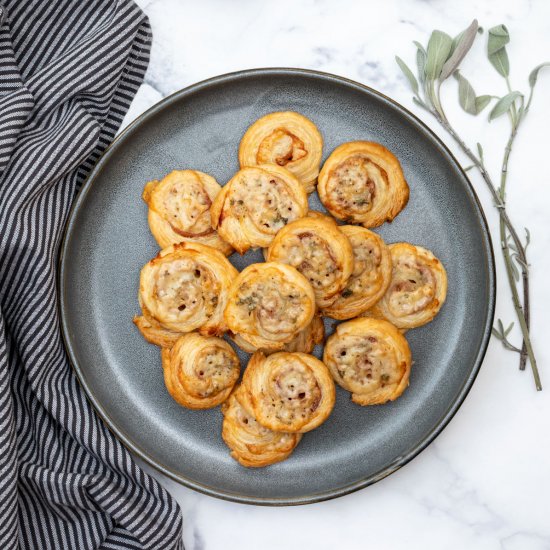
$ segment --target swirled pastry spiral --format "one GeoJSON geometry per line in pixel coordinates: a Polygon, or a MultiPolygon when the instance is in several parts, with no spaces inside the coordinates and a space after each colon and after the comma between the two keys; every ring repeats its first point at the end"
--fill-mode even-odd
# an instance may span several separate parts
{"type": "Polygon", "coordinates": [[[193,170],[174,170],[161,180],[154,180],[147,183],[143,193],[143,199],[149,207],[148,220],[151,231],[160,247],[165,248],[172,244],[187,241],[194,241],[214,247],[226,255],[231,254],[233,250],[231,246],[220,238],[211,225],[210,206],[222,188],[214,178],[202,172],[193,170]]]}
{"type": "Polygon", "coordinates": [[[203,409],[215,407],[225,401],[229,396],[240,374],[240,365],[238,357],[230,345],[223,339],[216,337],[204,337],[195,332],[181,336],[171,349],[163,348],[161,352],[165,383],[170,395],[182,406],[193,409],[203,409]]]}
{"type": "MultiPolygon", "coordinates": [[[[289,342],[282,347],[280,351],[311,353],[316,345],[323,342],[325,333],[323,321],[319,315],[315,315],[311,323],[289,342]]],[[[257,351],[261,351],[267,355],[277,350],[263,348],[259,350],[250,344],[239,335],[233,335],[233,339],[238,346],[244,351],[248,353],[253,353],[257,351]]]]}
{"type": "Polygon", "coordinates": [[[384,294],[391,280],[392,268],[391,255],[389,249],[379,235],[363,227],[357,226],[339,226],[339,230],[347,236],[353,248],[354,266],[353,272],[347,284],[332,304],[323,309],[323,314],[338,320],[350,319],[359,315],[374,305],[384,294]]]}
{"type": "Polygon", "coordinates": [[[278,432],[266,428],[257,422],[253,415],[246,411],[239,401],[241,386],[233,392],[229,398],[222,406],[222,412],[224,416],[222,428],[222,438],[231,450],[231,456],[245,467],[264,467],[286,459],[292,452],[301,439],[302,434],[278,432]]]}
{"type": "Polygon", "coordinates": [[[237,172],[223,188],[214,201],[211,210],[212,225],[223,239],[229,243],[242,255],[251,247],[265,247],[269,245],[276,234],[286,223],[305,216],[308,210],[307,195],[303,187],[293,174],[284,168],[276,165],[262,165],[255,167],[246,167],[237,172]]]}
{"type": "Polygon", "coordinates": [[[362,141],[344,143],[336,148],[323,165],[318,180],[318,191],[320,199],[329,212],[338,219],[357,224],[361,224],[368,228],[379,226],[386,221],[392,221],[408,202],[409,189],[398,160],[389,150],[377,143],[362,141]]]}
{"type": "Polygon", "coordinates": [[[193,242],[183,242],[171,246],[163,250],[152,260],[142,268],[140,278],[139,299],[143,314],[147,321],[155,328],[159,327],[173,332],[186,333],[198,329],[203,335],[221,335],[226,329],[223,316],[229,289],[238,272],[221,252],[209,246],[193,242]]]}
{"type": "Polygon", "coordinates": [[[326,307],[336,300],[337,296],[346,286],[353,270],[353,251],[349,240],[339,229],[335,222],[322,215],[316,215],[298,220],[287,225],[281,229],[269,247],[267,253],[267,261],[274,261],[286,263],[293,266],[308,279],[314,289],[317,305],[321,308],[326,307]]]}
{"type": "Polygon", "coordinates": [[[272,262],[248,265],[239,275],[231,286],[224,315],[225,322],[229,330],[256,349],[281,349],[294,338],[312,322],[315,311],[315,297],[312,289],[307,280],[293,267],[279,263],[272,262]]]}
{"type": "Polygon", "coordinates": [[[182,335],[182,333],[172,331],[161,326],[152,320],[150,322],[145,316],[141,315],[142,316],[134,316],[133,321],[146,341],[163,348],[171,348],[182,335]]]}
{"type": "Polygon", "coordinates": [[[242,398],[242,403],[247,410],[251,411],[258,422],[269,429],[277,431],[305,433],[317,427],[327,419],[333,409],[335,401],[335,389],[334,382],[326,366],[320,361],[311,355],[300,353],[278,352],[266,357],[263,353],[257,352],[251,358],[245,371],[242,382],[245,391],[242,398]]]}
{"type": "Polygon", "coordinates": [[[394,400],[401,395],[408,385],[411,365],[411,353],[406,339],[391,323],[378,319],[358,318],[338,325],[335,333],[328,338],[324,351],[323,360],[339,385],[352,393],[352,401],[360,405],[369,405],[382,404],[390,400],[394,400]]]}
{"type": "Polygon", "coordinates": [[[284,167],[293,173],[302,183],[308,193],[313,192],[318,174],[322,155],[323,140],[319,131],[313,122],[299,113],[288,112],[275,112],[260,118],[248,128],[241,141],[239,149],[239,161],[241,167],[269,164],[273,164],[284,167]]]}
{"type": "Polygon", "coordinates": [[[365,316],[386,319],[400,329],[408,329],[418,327],[431,321],[439,311],[446,299],[447,285],[447,275],[442,263],[427,249],[407,243],[394,243],[389,246],[393,264],[391,281],[385,293],[378,303],[365,313],[365,316]]]}

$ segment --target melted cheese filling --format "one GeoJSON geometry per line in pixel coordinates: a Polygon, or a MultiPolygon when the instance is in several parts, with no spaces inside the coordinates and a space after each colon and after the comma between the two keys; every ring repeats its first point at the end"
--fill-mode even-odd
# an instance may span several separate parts
{"type": "Polygon", "coordinates": [[[291,194],[282,180],[263,171],[258,170],[253,172],[245,172],[232,188],[229,199],[229,204],[235,217],[249,217],[254,224],[261,232],[274,235],[288,222],[297,219],[299,215],[298,208],[291,194]]]}
{"type": "Polygon", "coordinates": [[[238,364],[234,356],[224,349],[217,346],[211,346],[202,350],[192,365],[192,372],[193,378],[189,381],[183,372],[179,371],[180,382],[189,393],[202,397],[211,397],[233,385],[238,375],[238,364]]]}
{"type": "Polygon", "coordinates": [[[153,192],[151,203],[153,209],[169,222],[173,229],[177,232],[190,233],[189,237],[210,230],[210,212],[211,200],[199,178],[193,174],[189,174],[167,185],[160,185],[153,192]]]}
{"type": "Polygon", "coordinates": [[[362,296],[372,294],[378,290],[382,282],[382,275],[379,270],[382,257],[380,248],[374,240],[365,240],[354,236],[350,238],[353,250],[354,262],[354,269],[352,274],[346,287],[342,293],[343,298],[353,299],[354,294],[362,296]]]}
{"type": "Polygon", "coordinates": [[[389,310],[393,315],[398,317],[413,314],[423,310],[430,306],[434,299],[436,294],[436,280],[431,269],[421,263],[413,256],[401,256],[393,266],[392,281],[388,292],[387,305],[389,310]]]}
{"type": "Polygon", "coordinates": [[[399,365],[393,348],[385,342],[373,336],[349,336],[340,340],[334,350],[333,355],[339,375],[346,387],[354,393],[363,393],[394,384],[398,384],[402,377],[405,369],[404,365],[399,365]]]}
{"type": "Polygon", "coordinates": [[[317,235],[309,232],[305,232],[297,235],[289,235],[287,240],[282,246],[287,263],[294,267],[307,278],[316,292],[321,291],[326,288],[330,287],[337,282],[340,276],[340,271],[336,262],[326,241],[317,235]]]}
{"type": "Polygon", "coordinates": [[[387,184],[388,179],[385,171],[366,157],[360,155],[356,155],[348,158],[335,167],[329,176],[327,184],[327,197],[331,203],[352,214],[365,214],[371,210],[377,193],[377,187],[383,183],[387,184]]]}
{"type": "Polygon", "coordinates": [[[288,164],[304,158],[307,154],[303,141],[293,134],[282,128],[278,128],[261,141],[256,157],[257,164],[276,164],[280,166],[285,166],[288,164]]]}
{"type": "Polygon", "coordinates": [[[307,298],[305,294],[293,285],[281,279],[272,278],[266,281],[259,280],[252,283],[245,283],[240,287],[237,305],[241,307],[241,316],[253,318],[263,332],[274,334],[289,334],[295,331],[296,326],[302,324],[306,315],[303,305],[307,298]]]}
{"type": "Polygon", "coordinates": [[[271,371],[268,391],[266,395],[267,408],[270,416],[274,416],[280,421],[286,424],[292,424],[296,419],[303,420],[304,425],[319,406],[321,399],[321,389],[311,369],[297,358],[291,361],[285,359],[280,361],[271,371]]]}
{"type": "Polygon", "coordinates": [[[204,315],[209,319],[216,309],[218,302],[219,286],[208,269],[191,259],[187,258],[181,258],[168,262],[161,263],[155,274],[153,294],[160,312],[169,317],[181,322],[185,321],[194,317],[204,315]]]}
{"type": "Polygon", "coordinates": [[[258,454],[268,451],[285,451],[292,447],[294,442],[295,436],[287,433],[275,432],[259,424],[253,416],[249,415],[241,405],[237,401],[235,413],[235,417],[240,428],[242,430],[239,438],[247,447],[250,452],[258,454]]]}

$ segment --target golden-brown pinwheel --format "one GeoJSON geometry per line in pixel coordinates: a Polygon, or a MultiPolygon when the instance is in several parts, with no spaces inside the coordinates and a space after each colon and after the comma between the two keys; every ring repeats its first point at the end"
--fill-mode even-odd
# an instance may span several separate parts
{"type": "Polygon", "coordinates": [[[365,316],[386,319],[400,329],[409,329],[421,326],[431,321],[439,311],[446,299],[447,285],[447,275],[442,263],[427,249],[407,243],[394,243],[389,246],[392,259],[392,274],[391,281],[385,293],[378,303],[365,313],[365,316]]]}
{"type": "Polygon", "coordinates": [[[193,409],[203,409],[215,407],[225,401],[229,396],[240,374],[240,363],[237,355],[230,345],[224,340],[217,337],[208,337],[202,336],[197,333],[189,333],[179,338],[171,349],[163,348],[161,352],[165,383],[169,393],[182,406],[193,409]]]}
{"type": "Polygon", "coordinates": [[[271,113],[260,118],[248,128],[241,141],[239,149],[239,160],[241,168],[265,164],[273,164],[284,167],[293,173],[302,183],[306,191],[310,193],[314,190],[322,155],[323,140],[319,131],[313,122],[299,113],[286,111],[271,113]]]}
{"type": "Polygon", "coordinates": [[[386,221],[392,221],[408,202],[409,189],[398,160],[389,150],[377,143],[362,141],[344,143],[336,148],[323,165],[318,180],[318,191],[320,199],[329,212],[338,219],[357,224],[361,224],[368,228],[379,226],[386,221]]]}
{"type": "Polygon", "coordinates": [[[222,436],[225,442],[231,450],[231,456],[243,466],[248,467],[264,467],[286,459],[292,452],[299,442],[302,436],[298,433],[292,433],[276,432],[264,427],[256,421],[253,415],[246,411],[239,401],[242,390],[240,386],[233,392],[229,398],[222,406],[222,412],[224,416],[222,428],[222,436]]]}
{"type": "Polygon", "coordinates": [[[267,261],[275,261],[289,264],[293,266],[308,279],[314,289],[317,305],[321,308],[326,307],[336,300],[337,296],[346,286],[353,270],[353,251],[349,240],[339,229],[335,222],[322,215],[316,215],[312,217],[306,217],[291,223],[281,229],[269,247],[266,255],[267,261]]]}
{"type": "MultiPolygon", "coordinates": [[[[281,351],[311,353],[316,345],[323,342],[325,333],[323,321],[319,315],[315,315],[311,323],[306,328],[299,332],[297,336],[292,340],[281,348],[281,351]]],[[[261,351],[267,355],[278,350],[263,348],[259,350],[250,344],[239,335],[233,335],[234,342],[243,350],[248,353],[254,353],[257,351],[261,351]]]]}
{"type": "Polygon", "coordinates": [[[284,168],[276,165],[262,165],[255,167],[246,167],[237,172],[217,196],[211,208],[212,225],[223,239],[230,243],[241,255],[252,247],[265,247],[269,245],[276,234],[286,223],[305,216],[308,210],[307,195],[303,187],[293,174],[284,168]]]}
{"type": "Polygon", "coordinates": [[[293,267],[279,263],[271,262],[250,265],[241,272],[230,288],[224,315],[225,322],[229,330],[256,349],[281,349],[294,338],[311,323],[315,312],[315,299],[313,291],[307,280],[293,267]]]}
{"type": "Polygon", "coordinates": [[[269,429],[277,431],[305,433],[317,427],[327,419],[333,409],[335,401],[335,389],[334,382],[326,365],[311,355],[300,353],[278,352],[266,357],[263,353],[257,352],[251,358],[245,371],[242,382],[244,389],[241,402],[246,409],[252,412],[258,422],[269,429]]]}
{"type": "Polygon", "coordinates": [[[187,241],[194,241],[214,247],[226,255],[231,254],[233,250],[231,246],[220,238],[211,225],[210,207],[221,188],[214,178],[202,172],[193,170],[174,170],[161,180],[154,180],[147,183],[143,193],[143,199],[149,207],[148,220],[151,231],[160,247],[165,248],[172,244],[187,241]]]}
{"type": "Polygon", "coordinates": [[[198,329],[203,335],[221,335],[226,329],[223,316],[229,289],[238,272],[221,252],[209,246],[193,242],[183,242],[166,248],[142,268],[140,278],[139,299],[144,317],[154,329],[160,328],[179,333],[186,333],[198,329]]]}
{"type": "Polygon", "coordinates": [[[155,345],[165,348],[171,348],[182,335],[182,332],[177,332],[164,328],[152,320],[150,322],[145,316],[141,315],[142,316],[134,316],[133,321],[146,341],[155,345]]]}
{"type": "Polygon", "coordinates": [[[358,318],[338,325],[335,333],[328,338],[324,351],[323,361],[330,370],[336,382],[342,387],[352,393],[352,401],[360,405],[369,405],[382,404],[390,400],[394,400],[401,395],[408,385],[411,365],[411,353],[406,338],[390,323],[380,319],[358,318]]]}
{"type": "Polygon", "coordinates": [[[353,273],[346,286],[339,294],[336,300],[322,311],[323,314],[338,320],[350,319],[359,315],[374,305],[384,294],[391,280],[392,266],[390,251],[380,236],[364,227],[356,226],[339,226],[339,230],[347,236],[351,243],[353,249],[354,265],[353,273]]]}

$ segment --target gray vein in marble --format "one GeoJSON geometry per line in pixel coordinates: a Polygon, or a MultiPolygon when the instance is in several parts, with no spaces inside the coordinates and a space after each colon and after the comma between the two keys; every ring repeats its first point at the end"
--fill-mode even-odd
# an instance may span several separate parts
{"type": "Polygon", "coordinates": [[[194,525],[193,528],[193,545],[191,549],[192,550],[205,550],[205,544],[204,539],[200,531],[196,525],[194,525]]]}

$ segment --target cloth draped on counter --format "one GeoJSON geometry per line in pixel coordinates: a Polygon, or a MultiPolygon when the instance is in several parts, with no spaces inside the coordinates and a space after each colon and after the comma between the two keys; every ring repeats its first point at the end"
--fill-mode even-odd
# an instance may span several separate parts
{"type": "Polygon", "coordinates": [[[147,69],[152,34],[147,18],[131,0],[0,0],[0,549],[5,550],[19,547],[37,549],[181,549],[181,515],[178,505],[163,488],[136,465],[127,450],[111,434],[89,404],[68,361],[61,338],[56,289],[57,257],[63,230],[74,196],[95,162],[114,137],[147,69]]]}

